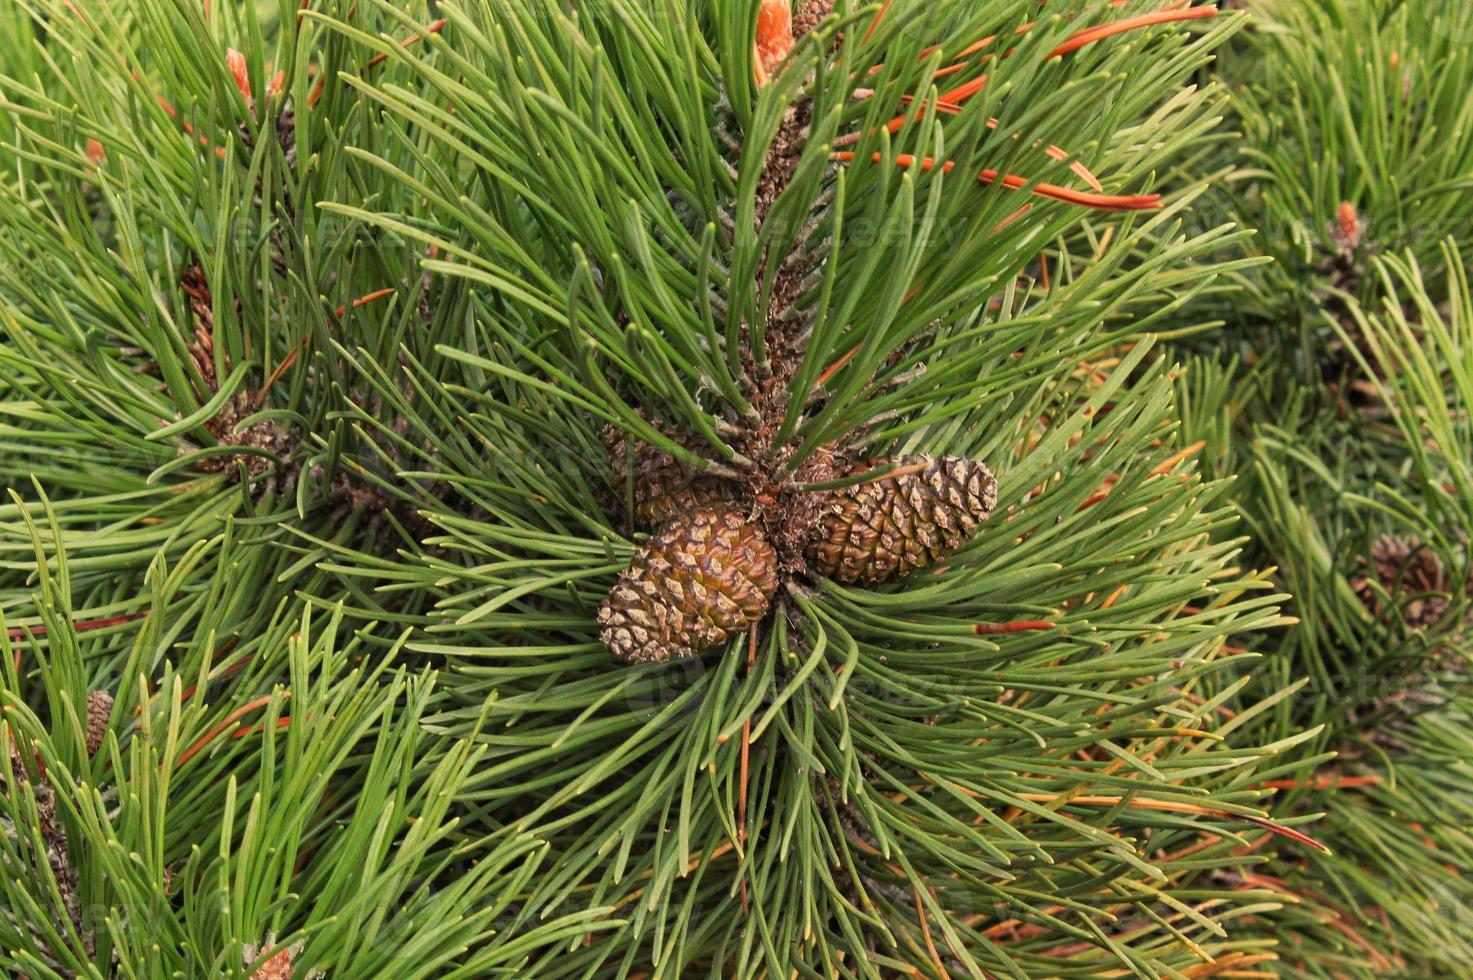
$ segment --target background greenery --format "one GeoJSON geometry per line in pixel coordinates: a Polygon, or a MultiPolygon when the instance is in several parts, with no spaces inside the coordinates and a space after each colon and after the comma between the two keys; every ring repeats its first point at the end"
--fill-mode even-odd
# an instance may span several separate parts
{"type": "Polygon", "coordinates": [[[1473,517],[1473,313],[1465,259],[1473,196],[1473,29],[1458,5],[1377,0],[1251,0],[1210,18],[1154,21],[1053,56],[1082,30],[1155,12],[1161,2],[839,3],[765,87],[752,78],[755,1],[16,0],[0,12],[0,549],[2,754],[0,962],[25,977],[271,976],[289,954],[291,976],[1461,976],[1473,960],[1467,657],[1473,517]],[[599,644],[594,611],[643,538],[624,526],[599,431],[610,423],[717,473],[742,467],[728,432],[750,407],[740,350],[759,350],[776,271],[794,254],[818,268],[791,310],[808,328],[780,440],[800,458],[841,437],[871,453],[959,453],[999,474],[999,507],[975,541],[945,565],[876,590],[798,582],[750,641],[667,665],[622,666],[599,644]],[[812,119],[792,181],[759,223],[755,195],[788,107],[805,103],[812,119]],[[1032,194],[1040,181],[1081,189],[1080,164],[1112,195],[1161,194],[1159,209],[1117,214],[1032,194]],[[1008,38],[951,75],[958,53],[983,37],[1008,38]],[[941,94],[984,74],[987,82],[952,113],[941,94]],[[985,168],[1027,176],[1023,190],[972,180],[985,168]],[[1411,558],[1376,564],[1388,536],[1411,558]]]}

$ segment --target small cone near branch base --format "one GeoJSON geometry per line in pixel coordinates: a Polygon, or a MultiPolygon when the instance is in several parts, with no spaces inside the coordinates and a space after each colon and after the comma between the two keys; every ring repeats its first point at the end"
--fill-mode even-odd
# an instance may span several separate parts
{"type": "Polygon", "coordinates": [[[88,693],[87,700],[86,737],[86,748],[89,755],[95,755],[105,742],[109,720],[114,704],[114,698],[108,691],[95,690],[88,693]]]}
{"type": "MultiPolygon", "coordinates": [[[[608,450],[612,486],[616,494],[622,495],[632,487],[632,517],[638,526],[651,527],[659,525],[677,515],[720,504],[732,499],[734,493],[727,481],[700,473],[650,444],[629,436],[615,426],[605,428],[604,440],[608,450]]],[[[674,436],[684,446],[695,449],[694,441],[674,436]]]]}
{"type": "Polygon", "coordinates": [[[662,527],[635,556],[601,606],[598,617],[602,642],[620,659],[630,662],[660,662],[676,657],[686,657],[719,644],[750,627],[767,613],[777,584],[777,556],[761,531],[734,508],[707,508],[674,518],[662,527]]]}
{"type": "Polygon", "coordinates": [[[962,457],[906,456],[863,466],[866,471],[893,462],[898,472],[833,492],[834,506],[824,519],[809,548],[808,556],[820,573],[846,584],[876,585],[901,577],[943,558],[962,546],[996,506],[996,479],[984,464],[962,457]]]}

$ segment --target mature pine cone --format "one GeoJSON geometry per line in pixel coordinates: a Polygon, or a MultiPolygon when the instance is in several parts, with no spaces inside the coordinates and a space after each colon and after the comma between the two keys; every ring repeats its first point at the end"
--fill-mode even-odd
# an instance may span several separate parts
{"type": "Polygon", "coordinates": [[[601,641],[621,660],[633,662],[661,662],[676,657],[686,657],[719,644],[764,617],[777,585],[777,557],[763,533],[732,507],[702,509],[673,518],[658,531],[635,556],[600,607],[601,641]]]}
{"type": "Polygon", "coordinates": [[[996,505],[996,479],[984,464],[962,457],[907,456],[863,465],[850,472],[873,469],[888,463],[897,463],[898,471],[875,481],[855,485],[833,492],[834,504],[811,539],[807,555],[821,573],[844,583],[880,584],[942,559],[964,544],[996,505]]]}
{"type": "MultiPolygon", "coordinates": [[[[633,517],[640,526],[654,527],[677,515],[729,501],[735,496],[729,481],[699,473],[662,450],[636,439],[631,440],[623,431],[611,425],[605,428],[604,437],[608,450],[612,489],[621,499],[632,480],[633,517]]],[[[676,442],[699,452],[697,441],[674,434],[676,442]]]]}

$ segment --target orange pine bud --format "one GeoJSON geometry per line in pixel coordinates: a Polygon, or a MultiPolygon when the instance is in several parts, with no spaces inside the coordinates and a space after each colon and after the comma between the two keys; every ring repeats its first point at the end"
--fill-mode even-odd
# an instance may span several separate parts
{"type": "Polygon", "coordinates": [[[759,8],[754,52],[754,71],[758,86],[763,85],[788,54],[794,43],[792,13],[786,0],[764,0],[759,8]]]}
{"type": "Polygon", "coordinates": [[[238,50],[232,48],[227,51],[226,58],[226,64],[232,76],[248,107],[254,112],[254,98],[249,78],[247,65],[244,55],[238,50]]]}
{"type": "Polygon", "coordinates": [[[1346,201],[1337,206],[1335,236],[1337,246],[1346,251],[1354,251],[1359,245],[1365,230],[1366,224],[1360,217],[1353,202],[1346,201]]]}

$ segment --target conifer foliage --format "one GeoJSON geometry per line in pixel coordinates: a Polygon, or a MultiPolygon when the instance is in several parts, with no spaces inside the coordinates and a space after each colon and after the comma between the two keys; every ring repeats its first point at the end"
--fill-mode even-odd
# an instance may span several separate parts
{"type": "Polygon", "coordinates": [[[1473,592],[1470,588],[1469,371],[1473,366],[1467,279],[1473,161],[1466,133],[1473,35],[1466,5],[1373,0],[1252,4],[1253,21],[1221,61],[1242,143],[1222,147],[1223,189],[1203,210],[1257,229],[1243,251],[1277,260],[1239,269],[1230,307],[1213,307],[1226,320],[1209,373],[1227,371],[1239,388],[1230,400],[1198,399],[1205,417],[1188,427],[1220,448],[1212,469],[1240,476],[1234,495],[1252,539],[1249,554],[1294,598],[1286,610],[1300,622],[1293,628],[1245,640],[1266,653],[1258,691],[1302,685],[1260,737],[1320,729],[1302,748],[1317,764],[1314,777],[1285,784],[1272,809],[1277,817],[1323,812],[1314,832],[1334,855],[1284,852],[1244,877],[1298,901],[1271,929],[1288,975],[1462,975],[1473,961],[1473,895],[1468,886],[1466,743],[1473,592]]]}
{"type": "MultiPolygon", "coordinates": [[[[1442,678],[1457,674],[1469,619],[1468,298],[1458,248],[1372,249],[1389,196],[1336,194],[1330,237],[1297,267],[1246,220],[1248,206],[1291,207],[1294,167],[1245,167],[1226,125],[1272,126],[1275,73],[1249,96],[1226,68],[1307,66],[1269,47],[1315,44],[1326,23],[1361,23],[1343,0],[1284,0],[1322,12],[1265,37],[1244,13],[1186,0],[883,0],[25,0],[0,13],[0,461],[9,495],[0,507],[0,754],[0,962],[24,977],[1203,976],[1451,964],[1473,934],[1454,920],[1412,929],[1401,918],[1455,875],[1391,887],[1375,877],[1425,833],[1444,861],[1468,868],[1455,816],[1395,827],[1395,791],[1369,757],[1445,758],[1464,694],[1342,702],[1315,693],[1337,655],[1442,678]],[[1294,277],[1295,331],[1336,341],[1330,402],[1361,414],[1356,453],[1286,472],[1267,446],[1326,439],[1319,402],[1264,418],[1305,357],[1270,365],[1205,353],[1282,324],[1273,277],[1294,277]],[[1329,854],[1344,779],[1381,799],[1376,853],[1329,854]],[[1316,550],[1282,547],[1327,492],[1316,550]],[[1302,904],[1308,882],[1322,882],[1364,920],[1302,904]],[[1352,962],[1379,907],[1373,958],[1352,962]]],[[[1367,0],[1402,64],[1430,64],[1410,14],[1367,0]]],[[[1467,179],[1461,157],[1418,169],[1439,189],[1467,179]]],[[[1429,79],[1429,114],[1456,124],[1455,98],[1429,79]]],[[[1409,778],[1435,795],[1463,790],[1428,764],[1409,778]]],[[[1424,151],[1393,111],[1399,149],[1424,151]]]]}

